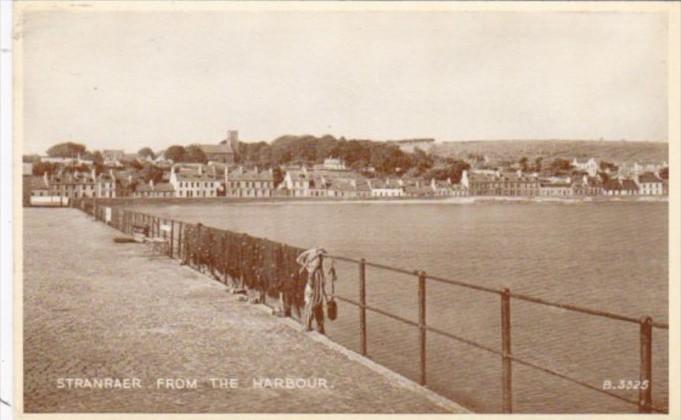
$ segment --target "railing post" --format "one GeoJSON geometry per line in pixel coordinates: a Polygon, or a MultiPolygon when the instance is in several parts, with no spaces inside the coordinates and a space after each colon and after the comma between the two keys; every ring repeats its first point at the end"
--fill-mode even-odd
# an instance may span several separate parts
{"type": "Polygon", "coordinates": [[[183,230],[184,230],[182,222],[179,222],[178,242],[178,247],[177,254],[179,259],[182,260],[182,253],[183,249],[182,248],[183,230]]]}
{"type": "Polygon", "coordinates": [[[502,387],[503,413],[512,413],[512,369],[511,348],[511,327],[510,304],[510,289],[504,288],[501,294],[501,322],[502,344],[502,387]]]}
{"type": "Polygon", "coordinates": [[[363,356],[367,356],[367,346],[366,301],[366,266],[365,259],[362,258],[359,264],[359,291],[360,311],[359,315],[360,329],[360,339],[361,353],[363,356]]]}
{"type": "Polygon", "coordinates": [[[426,273],[422,271],[418,273],[418,287],[419,309],[419,332],[420,354],[420,384],[425,387],[426,383],[426,273]]]}
{"type": "Polygon", "coordinates": [[[175,223],[174,220],[171,219],[170,239],[169,254],[169,256],[172,260],[173,256],[174,238],[174,227],[175,223]]]}
{"type": "Polygon", "coordinates": [[[647,316],[640,319],[640,377],[641,385],[639,389],[639,413],[652,413],[652,326],[653,322],[651,317],[647,316]]]}

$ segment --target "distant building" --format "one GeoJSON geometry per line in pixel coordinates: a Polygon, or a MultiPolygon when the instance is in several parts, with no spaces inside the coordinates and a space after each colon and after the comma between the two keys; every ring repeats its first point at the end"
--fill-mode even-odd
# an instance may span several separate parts
{"type": "Polygon", "coordinates": [[[245,170],[242,166],[233,170],[225,169],[225,196],[230,197],[272,197],[274,194],[274,178],[272,169],[264,170],[259,170],[257,167],[250,170],[245,170]]]}
{"type": "Polygon", "coordinates": [[[573,195],[573,191],[572,184],[568,183],[559,183],[541,182],[539,190],[539,195],[545,197],[565,197],[573,195]]]}
{"type": "Polygon", "coordinates": [[[196,144],[205,154],[208,161],[227,163],[233,163],[235,162],[239,152],[239,142],[238,131],[234,130],[230,130],[227,134],[227,138],[223,140],[223,144],[196,144]]]}
{"type": "Polygon", "coordinates": [[[371,197],[405,197],[405,188],[398,180],[392,179],[381,180],[379,179],[373,179],[369,181],[369,185],[371,189],[371,197]]]}
{"type": "Polygon", "coordinates": [[[619,179],[615,178],[607,179],[603,184],[603,194],[611,196],[621,195],[622,189],[622,185],[619,179]]]}
{"type": "Polygon", "coordinates": [[[603,184],[600,177],[592,177],[584,175],[581,179],[572,183],[573,194],[579,196],[595,196],[603,194],[603,184]]]}
{"type": "Polygon", "coordinates": [[[279,189],[287,191],[289,196],[296,197],[309,197],[310,195],[311,178],[310,173],[305,167],[298,169],[290,169],[286,171],[283,182],[279,185],[279,189]]]}
{"type": "Polygon", "coordinates": [[[593,157],[588,159],[580,159],[574,158],[571,164],[575,169],[586,172],[590,176],[596,176],[599,170],[599,164],[593,157]]]}
{"type": "Polygon", "coordinates": [[[190,164],[178,165],[180,164],[171,166],[171,172],[169,182],[173,187],[177,197],[186,198],[212,198],[218,196],[218,191],[221,186],[221,182],[217,178],[214,173],[210,174],[206,172],[203,164],[190,164]]]}
{"type": "Polygon", "coordinates": [[[646,172],[657,173],[663,168],[668,166],[668,162],[635,162],[632,166],[632,171],[631,175],[635,176],[646,172]]]}
{"type": "Polygon", "coordinates": [[[133,195],[134,197],[139,198],[164,198],[175,197],[175,190],[172,184],[168,183],[161,183],[155,184],[152,179],[148,184],[139,185],[133,195]]]}
{"type": "Polygon", "coordinates": [[[463,171],[461,183],[468,192],[469,195],[508,196],[532,197],[540,195],[540,183],[537,176],[524,174],[519,171],[513,172],[506,172],[483,170],[463,171]]]}
{"type": "Polygon", "coordinates": [[[345,163],[342,159],[336,158],[328,158],[324,160],[323,164],[313,166],[315,170],[343,171],[347,171],[345,163]]]}
{"type": "Polygon", "coordinates": [[[662,179],[658,177],[654,174],[650,172],[646,172],[636,177],[636,181],[639,187],[640,195],[664,195],[664,184],[662,179]]]}
{"type": "Polygon", "coordinates": [[[124,150],[120,149],[115,149],[117,150],[103,150],[101,153],[104,161],[121,161],[123,158],[125,154],[124,150]]]}
{"type": "Polygon", "coordinates": [[[626,195],[638,195],[639,193],[639,187],[634,180],[630,179],[625,179],[621,181],[622,187],[621,194],[626,195]]]}
{"type": "Polygon", "coordinates": [[[96,175],[94,169],[90,172],[71,172],[67,173],[61,172],[49,178],[46,173],[44,178],[48,188],[48,196],[60,196],[68,199],[73,198],[116,198],[116,179],[113,172],[103,173],[96,175]]]}
{"type": "Polygon", "coordinates": [[[137,162],[141,162],[143,159],[139,157],[137,153],[122,153],[115,161],[129,163],[137,161],[137,162]]]}

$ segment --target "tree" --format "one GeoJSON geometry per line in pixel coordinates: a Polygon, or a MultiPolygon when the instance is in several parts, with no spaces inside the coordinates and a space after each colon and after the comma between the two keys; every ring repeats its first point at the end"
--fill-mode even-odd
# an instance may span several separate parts
{"type": "Polygon", "coordinates": [[[562,173],[569,172],[572,168],[571,162],[568,160],[557,158],[551,162],[550,168],[553,174],[558,175],[562,173]]]}
{"type": "Polygon", "coordinates": [[[542,168],[542,163],[543,159],[542,157],[538,157],[535,159],[534,172],[541,172],[542,168]]]}
{"type": "Polygon", "coordinates": [[[141,173],[146,184],[151,180],[155,183],[161,182],[163,178],[163,170],[151,164],[146,164],[143,169],[141,173]]]}
{"type": "Polygon", "coordinates": [[[524,156],[519,160],[520,169],[521,167],[522,172],[527,172],[529,171],[528,158],[524,156]]]}
{"type": "Polygon", "coordinates": [[[668,167],[663,167],[665,168],[660,169],[659,174],[662,180],[668,180],[669,178],[669,173],[668,175],[669,169],[668,167]]]}
{"type": "Polygon", "coordinates": [[[74,158],[80,155],[84,155],[86,152],[86,147],[82,144],[71,142],[67,142],[54,145],[47,150],[48,156],[53,157],[67,157],[74,158]]]}
{"type": "Polygon", "coordinates": [[[610,162],[604,161],[600,161],[599,166],[601,171],[608,172],[606,171],[615,172],[618,170],[618,166],[610,162]]]}
{"type": "Polygon", "coordinates": [[[180,162],[184,161],[186,151],[184,147],[179,145],[173,145],[168,148],[165,152],[165,158],[171,160],[175,162],[180,162]]]}
{"type": "Polygon", "coordinates": [[[207,163],[208,159],[205,153],[200,147],[195,145],[191,145],[185,149],[185,153],[184,157],[182,161],[186,162],[197,163],[207,163]]]}
{"type": "Polygon", "coordinates": [[[54,174],[56,170],[56,164],[48,162],[42,162],[38,161],[33,164],[32,173],[37,176],[43,176],[47,172],[48,176],[54,174]]]}
{"type": "Polygon", "coordinates": [[[151,148],[147,147],[142,147],[137,153],[137,154],[140,158],[145,159],[150,156],[152,159],[156,157],[154,153],[151,148]]]}
{"type": "Polygon", "coordinates": [[[137,170],[142,170],[143,168],[142,162],[141,164],[139,160],[134,160],[129,163],[129,165],[130,167],[137,170]]]}
{"type": "Polygon", "coordinates": [[[280,167],[277,167],[273,168],[273,176],[274,186],[276,187],[282,182],[283,182],[285,176],[283,172],[280,167]]]}

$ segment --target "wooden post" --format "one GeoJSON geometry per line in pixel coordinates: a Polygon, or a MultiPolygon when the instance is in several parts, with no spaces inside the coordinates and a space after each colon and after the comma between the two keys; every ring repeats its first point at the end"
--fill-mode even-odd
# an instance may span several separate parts
{"type": "Polygon", "coordinates": [[[641,386],[639,389],[639,413],[652,413],[652,326],[653,322],[651,317],[647,316],[640,319],[640,376],[641,386]]]}
{"type": "Polygon", "coordinates": [[[504,288],[501,294],[501,321],[502,343],[502,400],[504,413],[512,413],[512,359],[510,358],[511,352],[511,327],[510,304],[510,289],[504,288]]]}
{"type": "Polygon", "coordinates": [[[227,260],[225,255],[226,251],[226,238],[224,234],[224,232],[221,238],[221,262],[223,270],[223,282],[226,286],[227,284],[227,276],[228,278],[227,269],[227,260]]]}
{"type": "Polygon", "coordinates": [[[360,329],[360,335],[361,353],[363,356],[367,356],[367,335],[366,312],[366,264],[365,259],[362,258],[359,265],[359,295],[360,305],[359,307],[360,311],[359,315],[360,329]]]}
{"type": "Polygon", "coordinates": [[[418,274],[418,286],[419,308],[419,333],[420,355],[420,385],[425,386],[426,382],[426,326],[426,273],[422,271],[418,274]]]}
{"type": "Polygon", "coordinates": [[[183,252],[182,246],[183,232],[184,228],[182,222],[179,222],[178,242],[178,247],[177,254],[179,259],[182,260],[182,250],[183,252]]]}
{"type": "Polygon", "coordinates": [[[173,256],[174,238],[174,227],[175,223],[174,220],[171,220],[170,240],[169,252],[169,256],[172,260],[173,256]]]}

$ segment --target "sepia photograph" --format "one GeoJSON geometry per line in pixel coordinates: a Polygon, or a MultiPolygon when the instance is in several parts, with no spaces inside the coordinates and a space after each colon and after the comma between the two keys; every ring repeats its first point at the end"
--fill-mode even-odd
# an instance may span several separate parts
{"type": "Polygon", "coordinates": [[[679,3],[352,2],[52,1],[14,1],[12,13],[14,201],[14,371],[17,376],[11,406],[15,415],[75,413],[180,414],[656,414],[671,418],[679,413],[678,296],[679,206],[679,3]]]}

